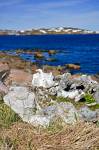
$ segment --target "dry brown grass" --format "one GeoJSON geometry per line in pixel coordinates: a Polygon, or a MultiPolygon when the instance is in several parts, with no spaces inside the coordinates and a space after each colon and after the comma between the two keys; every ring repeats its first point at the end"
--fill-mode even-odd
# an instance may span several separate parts
{"type": "Polygon", "coordinates": [[[0,131],[0,136],[1,146],[2,150],[6,150],[4,149],[6,146],[7,150],[99,150],[99,128],[95,125],[87,123],[79,123],[73,126],[66,126],[66,128],[62,129],[62,130],[55,133],[50,132],[47,130],[38,129],[38,130],[32,126],[28,124],[22,123],[16,123],[8,129],[2,129],[1,133],[0,131]]]}

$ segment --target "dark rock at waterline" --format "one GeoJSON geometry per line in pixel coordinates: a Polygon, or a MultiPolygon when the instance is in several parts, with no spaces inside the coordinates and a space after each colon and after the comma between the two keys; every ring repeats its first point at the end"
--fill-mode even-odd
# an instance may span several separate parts
{"type": "Polygon", "coordinates": [[[50,50],[48,51],[49,55],[52,55],[57,53],[56,50],[50,50]]]}
{"type": "Polygon", "coordinates": [[[45,60],[49,62],[54,62],[58,60],[55,58],[49,58],[45,60]]]}
{"type": "Polygon", "coordinates": [[[66,66],[67,68],[73,70],[71,69],[78,70],[80,69],[80,65],[78,64],[66,64],[66,66]]]}
{"type": "Polygon", "coordinates": [[[37,52],[37,51],[33,53],[35,58],[42,59],[44,58],[44,56],[41,52],[37,52]]]}

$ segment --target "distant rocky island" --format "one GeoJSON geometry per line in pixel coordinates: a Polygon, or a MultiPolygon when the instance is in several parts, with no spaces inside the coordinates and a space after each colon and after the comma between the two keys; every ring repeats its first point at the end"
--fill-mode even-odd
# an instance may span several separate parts
{"type": "Polygon", "coordinates": [[[39,35],[54,34],[99,34],[99,31],[95,31],[82,29],[69,27],[58,27],[56,28],[43,28],[35,29],[21,30],[0,30],[0,35],[39,35]]]}

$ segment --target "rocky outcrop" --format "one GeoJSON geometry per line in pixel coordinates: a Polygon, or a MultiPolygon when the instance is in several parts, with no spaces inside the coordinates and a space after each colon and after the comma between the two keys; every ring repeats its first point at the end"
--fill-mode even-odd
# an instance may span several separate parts
{"type": "MultiPolygon", "coordinates": [[[[73,124],[79,120],[90,121],[97,121],[99,117],[99,115],[98,111],[93,111],[88,108],[88,106],[82,107],[79,109],[74,106],[75,105],[71,103],[71,100],[75,102],[72,103],[80,103],[78,102],[85,98],[84,97],[86,93],[87,92],[91,93],[94,97],[98,95],[95,94],[98,92],[99,88],[99,84],[90,77],[91,76],[85,75],[78,76],[72,79],[72,75],[69,73],[64,73],[66,74],[56,76],[56,77],[51,74],[53,73],[47,73],[43,72],[40,68],[39,70],[38,68],[37,73],[33,74],[33,77],[30,85],[28,87],[27,84],[23,84],[23,81],[27,83],[27,73],[24,77],[24,73],[19,71],[19,76],[17,80],[16,78],[18,75],[14,74],[15,76],[11,79],[15,82],[12,82],[13,85],[11,85],[5,97],[4,95],[4,102],[9,106],[25,121],[34,125],[34,126],[38,126],[39,125],[45,127],[56,121],[57,119],[61,120],[61,124],[73,124]],[[58,102],[57,100],[58,97],[69,98],[69,99],[68,103],[67,101],[62,102],[62,101],[58,102]],[[23,77],[22,81],[21,80],[22,75],[23,73],[23,77]],[[54,98],[52,97],[53,95],[56,99],[52,99],[54,98]],[[17,82],[19,81],[20,83],[17,82]]],[[[96,98],[96,102],[97,104],[97,100],[96,98]]]]}

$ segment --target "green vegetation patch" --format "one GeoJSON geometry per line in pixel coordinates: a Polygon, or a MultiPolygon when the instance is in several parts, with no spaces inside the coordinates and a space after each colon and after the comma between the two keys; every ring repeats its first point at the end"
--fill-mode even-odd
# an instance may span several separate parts
{"type": "Polygon", "coordinates": [[[84,97],[86,103],[89,104],[96,102],[95,101],[95,100],[91,94],[86,94],[84,97]]]}
{"type": "Polygon", "coordinates": [[[21,121],[20,117],[9,107],[5,104],[4,103],[0,103],[0,127],[8,127],[13,123],[19,121],[21,121]]]}

